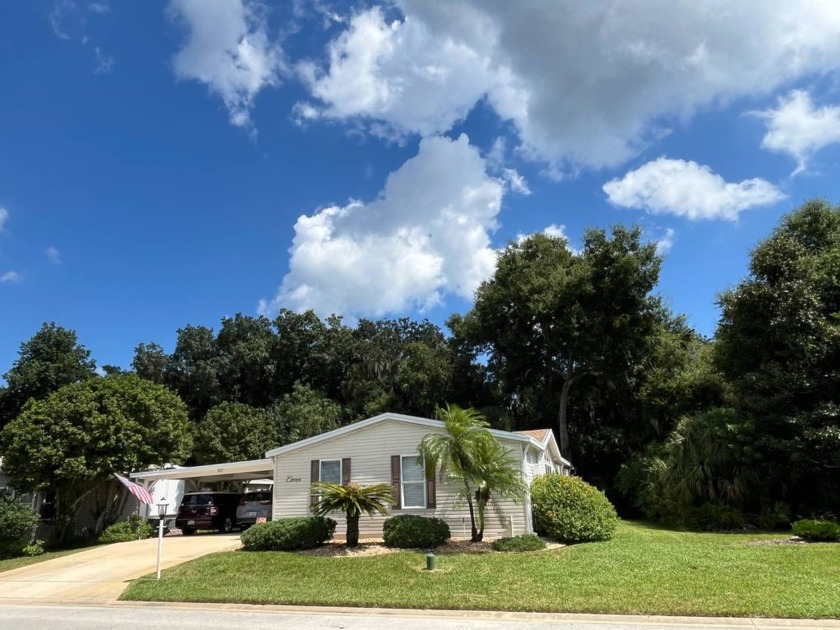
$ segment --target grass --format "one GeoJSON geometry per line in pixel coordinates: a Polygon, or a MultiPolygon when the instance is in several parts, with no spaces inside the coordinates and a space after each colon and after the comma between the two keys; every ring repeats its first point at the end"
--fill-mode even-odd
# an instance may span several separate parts
{"type": "Polygon", "coordinates": [[[388,555],[347,558],[316,557],[282,552],[228,552],[209,555],[166,571],[160,582],[141,578],[128,587],[121,599],[135,600],[353,606],[524,611],[827,618],[840,616],[840,544],[798,545],[748,545],[751,541],[785,537],[781,534],[702,534],[671,531],[625,521],[612,541],[577,545],[557,550],[515,554],[470,554],[438,555],[436,572],[424,572],[425,556],[418,552],[401,552],[388,555]]]}
{"type": "Polygon", "coordinates": [[[78,548],[76,549],[68,549],[64,550],[47,552],[41,555],[32,557],[20,557],[0,560],[0,573],[11,570],[27,566],[41,562],[79,552],[84,550],[84,548],[78,548]]]}

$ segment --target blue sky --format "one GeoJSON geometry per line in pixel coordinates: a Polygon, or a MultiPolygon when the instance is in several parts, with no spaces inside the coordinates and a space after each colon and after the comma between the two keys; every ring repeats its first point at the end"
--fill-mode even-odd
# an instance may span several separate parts
{"type": "Polygon", "coordinates": [[[840,7],[835,0],[816,0],[796,7],[783,0],[695,3],[660,0],[615,1],[398,0],[389,4],[316,1],[188,0],[133,2],[110,0],[6,0],[0,9],[0,371],[8,369],[22,343],[46,320],[74,329],[99,362],[128,366],[137,343],[155,341],[171,351],[176,329],[189,323],[217,326],[222,315],[272,313],[283,307],[365,316],[423,316],[441,324],[451,312],[468,310],[475,286],[492,273],[495,250],[521,235],[547,230],[578,244],[585,227],[638,223],[666,255],[659,290],[702,333],[712,335],[717,321],[715,295],[745,276],[749,251],[788,212],[810,197],[840,198],[840,7]]]}

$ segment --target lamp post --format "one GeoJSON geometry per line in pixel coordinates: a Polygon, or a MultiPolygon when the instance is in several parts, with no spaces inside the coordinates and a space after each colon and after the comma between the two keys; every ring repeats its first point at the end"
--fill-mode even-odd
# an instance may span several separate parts
{"type": "Polygon", "coordinates": [[[164,522],[168,505],[165,498],[162,497],[157,504],[159,519],[158,546],[157,551],[157,580],[159,580],[161,575],[162,542],[164,530],[164,522]]]}

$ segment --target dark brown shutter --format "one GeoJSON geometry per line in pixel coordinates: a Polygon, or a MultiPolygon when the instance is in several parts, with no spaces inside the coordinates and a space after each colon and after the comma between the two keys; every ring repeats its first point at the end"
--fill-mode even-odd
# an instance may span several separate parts
{"type": "Polygon", "coordinates": [[[394,509],[401,509],[401,459],[399,455],[391,455],[391,483],[394,493],[394,509]]]}
{"type": "Polygon", "coordinates": [[[311,485],[316,483],[319,481],[320,473],[320,460],[311,460],[310,477],[310,506],[314,505],[318,501],[318,496],[315,491],[311,489],[311,485]]]}
{"type": "Polygon", "coordinates": [[[432,509],[436,508],[436,489],[435,470],[434,468],[430,469],[427,468],[426,473],[426,507],[432,509]]]}
{"type": "Polygon", "coordinates": [[[351,458],[343,458],[342,461],[342,484],[346,485],[350,484],[351,480],[351,458]]]}

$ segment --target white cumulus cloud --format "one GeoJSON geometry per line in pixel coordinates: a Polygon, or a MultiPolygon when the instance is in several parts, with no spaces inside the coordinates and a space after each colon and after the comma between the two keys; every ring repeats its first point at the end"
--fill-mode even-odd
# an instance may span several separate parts
{"type": "Polygon", "coordinates": [[[806,169],[808,161],[818,151],[828,145],[840,142],[840,106],[830,106],[816,107],[808,93],[802,90],[795,90],[778,100],[778,107],[757,114],[766,119],[768,129],[761,146],[771,151],[790,154],[797,162],[797,170],[793,173],[798,173],[806,169]]]}
{"type": "Polygon", "coordinates": [[[3,232],[5,228],[5,225],[9,218],[9,214],[7,210],[1,207],[0,208],[0,232],[3,232]]]}
{"type": "Polygon", "coordinates": [[[23,279],[20,273],[12,270],[4,273],[0,276],[0,283],[18,283],[23,279]]]}
{"type": "Polygon", "coordinates": [[[251,126],[250,113],[257,95],[263,88],[278,85],[285,68],[284,54],[279,44],[271,40],[268,34],[263,5],[249,0],[171,0],[170,11],[186,24],[189,32],[186,42],[174,58],[173,65],[176,78],[197,81],[205,84],[214,93],[221,97],[228,110],[231,123],[242,128],[251,126]]]}
{"type": "Polygon", "coordinates": [[[610,180],[602,187],[612,204],[623,207],[643,209],[653,214],[671,214],[692,220],[713,219],[737,220],[740,212],[753,207],[772,204],[784,198],[783,193],[771,183],[759,178],[755,178],[736,183],[727,182],[708,167],[695,162],[661,157],[625,174],[623,178],[610,180]]]}
{"type": "Polygon", "coordinates": [[[490,235],[497,227],[496,221],[505,191],[504,183],[487,174],[486,163],[463,134],[456,140],[435,136],[421,140],[418,154],[388,176],[384,188],[376,199],[368,202],[354,201],[344,206],[331,206],[297,220],[288,270],[274,300],[260,302],[260,311],[264,313],[285,307],[297,310],[312,308],[322,315],[337,313],[352,316],[379,316],[412,308],[428,308],[440,302],[446,293],[471,298],[479,283],[491,275],[495,267],[496,253],[490,244],[490,235]]]}
{"type": "Polygon", "coordinates": [[[672,249],[676,241],[676,233],[674,229],[670,228],[666,228],[665,233],[656,240],[656,252],[661,255],[666,253],[672,249]]]}
{"type": "Polygon", "coordinates": [[[812,0],[795,4],[785,0],[677,2],[670,0],[590,0],[529,0],[521,3],[504,0],[397,0],[400,17],[374,7],[355,13],[345,30],[329,43],[326,63],[308,62],[299,67],[313,98],[298,109],[305,117],[361,121],[378,135],[430,134],[448,130],[483,100],[516,129],[524,153],[555,168],[599,167],[620,164],[700,107],[715,106],[740,97],[769,94],[791,80],[840,67],[840,14],[836,0],[812,0]]]}
{"type": "Polygon", "coordinates": [[[62,262],[61,254],[57,248],[53,246],[49,246],[45,251],[45,255],[50,262],[54,264],[61,264],[62,262]]]}
{"type": "Polygon", "coordinates": [[[354,16],[346,29],[328,46],[329,64],[325,71],[313,62],[301,62],[297,69],[314,97],[325,104],[321,107],[308,103],[299,103],[296,110],[300,117],[311,119],[320,117],[343,119],[359,116],[382,120],[386,124],[372,127],[381,135],[399,135],[416,132],[425,136],[448,130],[466,115],[495,78],[488,61],[467,45],[434,33],[420,20],[408,17],[403,21],[387,21],[380,7],[373,7],[354,16]]]}

